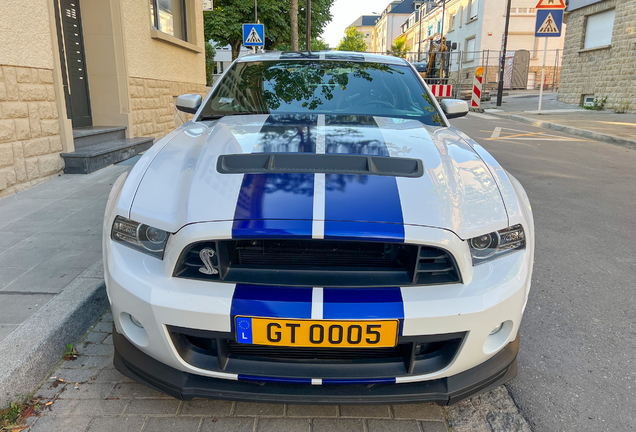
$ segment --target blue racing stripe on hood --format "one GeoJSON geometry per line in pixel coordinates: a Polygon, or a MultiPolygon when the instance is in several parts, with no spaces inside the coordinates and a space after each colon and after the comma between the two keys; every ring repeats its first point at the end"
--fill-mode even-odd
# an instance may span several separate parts
{"type": "MultiPolygon", "coordinates": [[[[312,230],[314,182],[314,173],[291,173],[289,174],[244,174],[235,212],[232,234],[232,238],[311,238],[312,230]]],[[[294,153],[298,152],[311,153],[316,151],[316,137],[317,115],[270,115],[264,123],[252,149],[252,153],[271,152],[279,152],[294,153]]]]}
{"type": "Polygon", "coordinates": [[[233,296],[231,308],[231,317],[233,323],[236,316],[247,316],[277,318],[311,318],[312,287],[289,287],[237,284],[233,296]]]}
{"type": "Polygon", "coordinates": [[[350,239],[371,238],[383,239],[387,241],[404,242],[404,233],[402,211],[397,183],[395,177],[380,176],[327,174],[325,178],[326,182],[325,205],[325,238],[346,238],[350,239]],[[363,224],[358,222],[381,222],[370,224],[363,224]],[[345,221],[353,221],[358,223],[350,224],[345,221]]]}
{"type": "Polygon", "coordinates": [[[311,238],[312,230],[314,183],[314,174],[308,173],[292,173],[288,174],[245,174],[239,195],[235,213],[232,234],[232,238],[283,238],[287,237],[306,238],[311,238]]]}
{"type": "MultiPolygon", "coordinates": [[[[324,238],[382,238],[387,241],[404,242],[403,218],[397,182],[394,177],[381,176],[326,174],[324,238]],[[343,221],[367,222],[380,222],[365,227],[364,234],[350,224],[342,224],[343,221]],[[369,233],[370,228],[375,231],[369,233]]],[[[389,152],[380,129],[373,116],[326,116],[326,153],[367,154],[389,157],[389,152]],[[356,124],[356,129],[351,129],[351,123],[356,124]]]]}

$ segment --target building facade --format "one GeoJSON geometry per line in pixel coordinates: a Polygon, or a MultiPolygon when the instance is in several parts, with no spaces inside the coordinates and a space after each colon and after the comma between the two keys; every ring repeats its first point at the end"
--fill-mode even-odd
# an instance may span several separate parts
{"type": "MultiPolygon", "coordinates": [[[[432,40],[439,40],[442,32],[449,42],[457,44],[455,54],[451,54],[450,71],[458,71],[460,68],[468,73],[479,66],[488,66],[487,82],[496,82],[497,72],[505,24],[507,0],[446,0],[445,7],[439,6],[428,9],[413,26],[414,41],[412,47],[412,57],[426,61],[426,53],[432,50],[432,40]],[[417,37],[421,30],[421,38],[417,37]]],[[[534,38],[537,0],[512,0],[507,49],[511,54],[518,50],[528,50],[530,54],[530,74],[534,83],[536,76],[540,77],[543,60],[543,46],[544,38],[534,38]]],[[[564,36],[557,38],[548,38],[546,65],[547,76],[545,82],[552,83],[552,76],[559,64],[562,53],[564,36]]]]}
{"type": "Polygon", "coordinates": [[[0,197],[28,188],[62,172],[65,163],[60,154],[75,153],[79,150],[79,137],[92,133],[93,145],[99,137],[99,127],[109,127],[122,136],[121,145],[142,142],[137,137],[161,137],[173,129],[179,120],[175,115],[174,98],[181,93],[206,93],[202,9],[201,0],[32,0],[27,6],[20,0],[3,0],[0,28],[5,29],[0,47],[0,197]]]}
{"type": "Polygon", "coordinates": [[[558,99],[563,102],[580,105],[597,98],[601,100],[607,97],[606,108],[619,108],[623,110],[636,111],[636,0],[570,0],[566,13],[568,31],[566,35],[558,99]]]}
{"type": "Polygon", "coordinates": [[[372,35],[374,27],[377,21],[380,17],[377,15],[362,15],[349,26],[348,28],[352,26],[356,28],[356,30],[362,34],[367,47],[366,51],[368,52],[372,51],[373,45],[373,37],[372,35]]]}
{"type": "Polygon", "coordinates": [[[384,10],[376,22],[371,34],[372,40],[372,52],[384,54],[390,49],[395,40],[401,33],[401,26],[406,19],[425,2],[422,0],[404,0],[391,2],[384,10]]]}

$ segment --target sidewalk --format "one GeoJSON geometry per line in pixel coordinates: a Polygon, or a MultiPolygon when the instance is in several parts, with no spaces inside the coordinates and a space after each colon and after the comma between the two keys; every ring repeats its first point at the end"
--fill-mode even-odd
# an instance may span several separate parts
{"type": "Polygon", "coordinates": [[[57,362],[64,351],[66,343],[74,342],[103,313],[107,306],[103,280],[101,257],[101,244],[103,216],[108,194],[115,179],[130,166],[113,166],[90,175],[64,175],[27,190],[0,200],[0,407],[4,406],[13,395],[30,393],[57,362]]]}
{"type": "Polygon", "coordinates": [[[534,126],[546,128],[563,132],[593,140],[606,142],[636,149],[636,114],[616,114],[609,106],[603,111],[591,111],[557,101],[557,93],[544,93],[542,108],[542,114],[537,113],[539,97],[538,92],[521,92],[503,98],[503,103],[501,107],[496,107],[496,100],[482,103],[482,108],[489,114],[530,124],[534,126]]]}

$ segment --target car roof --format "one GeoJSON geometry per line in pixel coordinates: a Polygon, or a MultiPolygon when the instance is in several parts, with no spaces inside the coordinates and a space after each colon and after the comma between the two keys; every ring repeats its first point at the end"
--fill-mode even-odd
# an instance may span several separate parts
{"type": "Polygon", "coordinates": [[[353,61],[369,63],[378,63],[392,65],[406,65],[410,64],[406,60],[399,57],[361,52],[336,51],[288,52],[276,51],[270,51],[259,53],[246,55],[239,58],[237,62],[241,63],[263,61],[290,60],[320,60],[353,61]]]}

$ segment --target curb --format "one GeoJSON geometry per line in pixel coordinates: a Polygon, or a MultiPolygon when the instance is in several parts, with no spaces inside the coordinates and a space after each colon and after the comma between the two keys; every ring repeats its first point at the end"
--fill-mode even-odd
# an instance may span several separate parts
{"type": "Polygon", "coordinates": [[[494,112],[489,110],[485,113],[500,117],[525,123],[536,127],[540,127],[562,132],[573,135],[594,140],[608,143],[625,147],[632,149],[636,149],[636,141],[607,134],[600,133],[544,121],[536,120],[518,115],[494,112]]]}
{"type": "Polygon", "coordinates": [[[65,345],[79,339],[86,331],[107,309],[108,303],[103,277],[98,275],[103,264],[101,258],[72,282],[60,293],[0,343],[0,407],[7,405],[17,396],[28,394],[36,390],[50,371],[60,360],[65,350],[65,345]]]}

